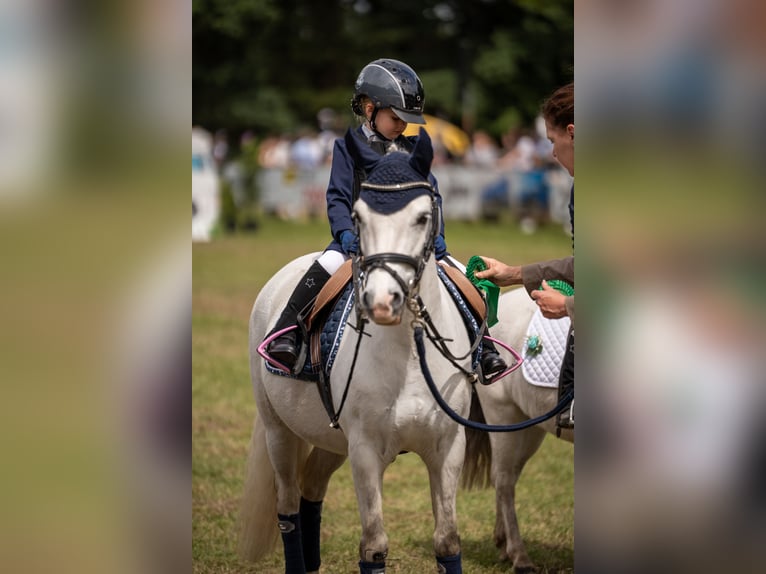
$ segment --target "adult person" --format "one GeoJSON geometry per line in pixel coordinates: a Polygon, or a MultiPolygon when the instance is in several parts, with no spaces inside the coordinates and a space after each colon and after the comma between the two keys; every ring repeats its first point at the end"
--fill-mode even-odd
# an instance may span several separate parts
{"type": "MultiPolygon", "coordinates": [[[[382,155],[394,151],[411,152],[417,137],[402,135],[409,123],[424,124],[423,111],[425,96],[421,80],[412,68],[403,62],[392,59],[377,59],[365,66],[357,77],[351,107],[362,123],[353,133],[382,155]]],[[[358,239],[354,232],[352,209],[364,177],[364,170],[354,163],[343,138],[337,138],[334,145],[330,178],[326,195],[328,216],[333,240],[299,281],[272,332],[284,329],[297,323],[299,313],[310,304],[333,273],[358,250],[358,239]]],[[[267,350],[270,356],[292,369],[298,357],[297,330],[291,330],[271,342],[267,350]]],[[[484,344],[481,362],[484,383],[506,369],[507,365],[492,344],[484,344]]],[[[435,241],[435,255],[438,261],[444,259],[459,268],[466,269],[449,256],[444,237],[444,224],[442,219],[440,232],[435,241]]],[[[435,190],[437,202],[441,209],[442,200],[435,177],[430,173],[428,178],[435,190]]]]}
{"type": "MultiPolygon", "coordinates": [[[[551,319],[569,316],[571,321],[559,379],[559,397],[574,387],[574,295],[566,296],[548,285],[547,280],[557,279],[565,281],[574,287],[574,256],[520,266],[511,266],[489,257],[481,256],[487,266],[487,270],[474,272],[477,278],[490,280],[500,286],[522,284],[537,304],[544,316],[551,319]]],[[[574,178],[574,83],[570,83],[553,92],[549,98],[543,103],[541,111],[546,127],[546,135],[553,145],[553,156],[574,178]]],[[[574,422],[567,409],[557,420],[558,425],[565,428],[573,428],[574,422]]],[[[570,193],[569,208],[573,245],[574,249],[574,184],[570,193]]]]}

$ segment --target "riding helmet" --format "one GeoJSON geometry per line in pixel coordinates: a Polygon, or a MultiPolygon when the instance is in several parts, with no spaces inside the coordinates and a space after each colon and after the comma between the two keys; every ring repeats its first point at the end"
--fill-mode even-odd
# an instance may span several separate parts
{"type": "Polygon", "coordinates": [[[364,67],[356,80],[352,108],[355,114],[363,116],[364,112],[361,105],[361,97],[368,96],[375,106],[375,116],[380,108],[391,108],[398,117],[407,123],[423,124],[427,123],[423,117],[423,108],[425,99],[423,86],[420,79],[413,69],[403,62],[392,59],[377,59],[364,67]]]}

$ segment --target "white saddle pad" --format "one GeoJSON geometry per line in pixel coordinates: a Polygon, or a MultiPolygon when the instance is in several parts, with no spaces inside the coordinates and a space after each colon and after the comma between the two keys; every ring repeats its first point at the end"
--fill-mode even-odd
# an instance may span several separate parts
{"type": "Polygon", "coordinates": [[[569,317],[565,317],[558,319],[546,319],[538,308],[535,312],[527,329],[523,355],[522,371],[525,378],[530,384],[546,387],[558,387],[560,369],[565,350],[567,336],[571,321],[569,317]],[[528,342],[533,337],[537,337],[541,351],[535,353],[529,349],[528,342]]]}

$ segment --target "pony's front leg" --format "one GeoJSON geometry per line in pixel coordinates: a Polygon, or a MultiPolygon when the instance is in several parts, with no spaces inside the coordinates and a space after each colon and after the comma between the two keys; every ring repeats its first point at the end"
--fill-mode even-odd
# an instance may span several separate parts
{"type": "Polygon", "coordinates": [[[357,443],[350,446],[349,455],[357,498],[362,528],[362,533],[360,541],[360,574],[383,574],[385,570],[385,561],[388,551],[388,538],[383,525],[382,496],[382,481],[383,473],[388,463],[384,461],[377,449],[364,444],[357,443]]]}
{"type": "Polygon", "coordinates": [[[451,440],[440,441],[440,447],[449,445],[449,450],[445,453],[439,448],[423,458],[428,468],[435,525],[433,541],[439,574],[462,574],[462,568],[460,548],[460,540],[457,527],[456,508],[456,499],[459,479],[464,460],[465,448],[465,435],[461,432],[451,440]]]}

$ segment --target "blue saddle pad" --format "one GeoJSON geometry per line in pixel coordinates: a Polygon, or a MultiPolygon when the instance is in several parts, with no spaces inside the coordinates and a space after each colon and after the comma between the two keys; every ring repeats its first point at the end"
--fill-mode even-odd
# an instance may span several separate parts
{"type": "MultiPolygon", "coordinates": [[[[479,335],[480,326],[459,290],[439,264],[437,266],[437,273],[455,302],[460,312],[472,344],[479,335]]],[[[472,369],[476,371],[482,350],[482,343],[479,343],[472,356],[472,369]]]]}
{"type": "Polygon", "coordinates": [[[302,370],[298,375],[289,374],[273,366],[266,361],[267,370],[273,374],[303,380],[318,381],[321,368],[328,377],[333,364],[344,332],[347,325],[348,316],[353,306],[354,298],[353,284],[349,282],[338,297],[322,326],[319,336],[320,352],[321,359],[320,363],[312,363],[312,358],[309,353],[302,370]]]}
{"type": "MultiPolygon", "coordinates": [[[[324,370],[325,378],[329,376],[336,358],[339,346],[348,324],[348,318],[354,303],[354,294],[353,285],[350,281],[343,290],[334,304],[322,326],[319,337],[320,353],[320,363],[312,363],[310,352],[301,372],[297,375],[288,374],[266,362],[267,369],[270,373],[281,376],[303,380],[314,381],[319,381],[320,370],[324,370]]],[[[437,264],[437,273],[458,307],[472,343],[478,335],[480,326],[468,306],[459,290],[444,271],[437,264]]],[[[472,368],[476,370],[483,345],[479,344],[472,357],[472,368]]]]}

